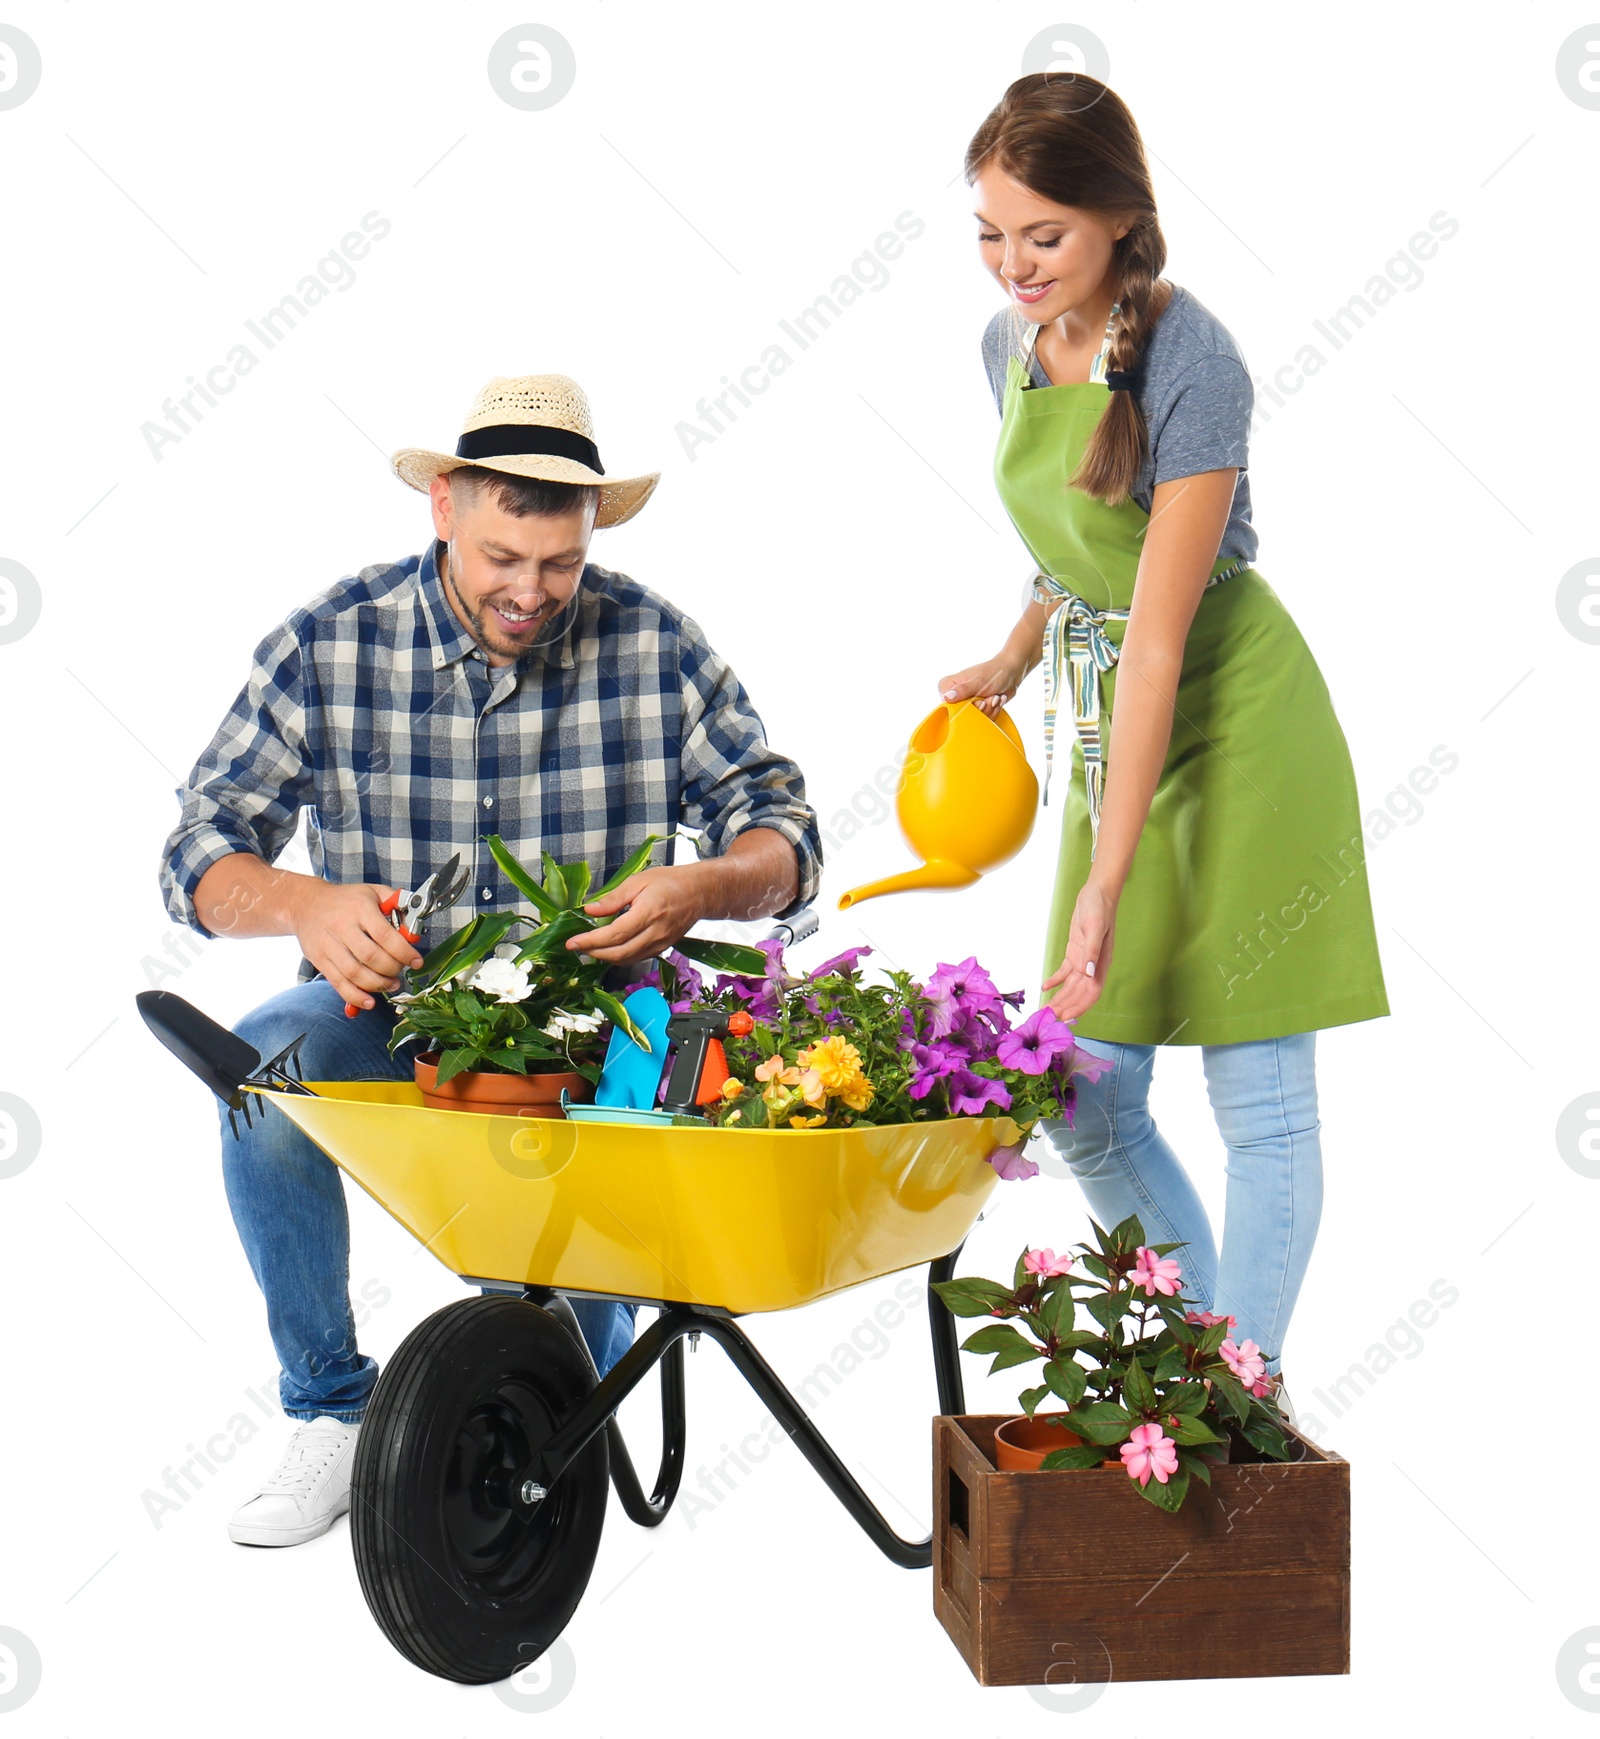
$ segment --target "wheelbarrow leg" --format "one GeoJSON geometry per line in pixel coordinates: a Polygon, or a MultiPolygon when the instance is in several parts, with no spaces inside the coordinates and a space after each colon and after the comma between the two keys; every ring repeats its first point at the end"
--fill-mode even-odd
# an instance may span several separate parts
{"type": "Polygon", "coordinates": [[[955,1250],[929,1264],[927,1300],[940,1415],[960,1415],[965,1413],[964,1383],[959,1361],[957,1319],[933,1289],[934,1284],[954,1279],[956,1264],[964,1245],[958,1245],[955,1250]]]}
{"type": "MultiPolygon", "coordinates": [[[[683,1471],[686,1439],[686,1394],[682,1341],[674,1339],[661,1357],[662,1452],[654,1492],[646,1499],[614,1413],[607,1422],[606,1433],[612,1483],[628,1517],[638,1525],[652,1527],[662,1523],[677,1494],[683,1471]]],[[[587,1355],[587,1347],[568,1299],[550,1289],[530,1287],[524,1293],[561,1321],[587,1355]]]]}

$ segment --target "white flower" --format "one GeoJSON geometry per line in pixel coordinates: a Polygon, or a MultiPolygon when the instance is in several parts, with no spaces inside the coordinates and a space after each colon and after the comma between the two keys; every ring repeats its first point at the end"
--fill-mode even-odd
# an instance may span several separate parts
{"type": "Polygon", "coordinates": [[[590,1034],[596,1031],[603,1022],[603,1017],[593,1013],[578,1014],[558,1008],[550,1021],[542,1030],[545,1035],[554,1039],[559,1039],[570,1033],[590,1034]]]}
{"type": "Polygon", "coordinates": [[[516,964],[504,957],[492,956],[479,964],[467,982],[469,987],[481,991],[503,1005],[527,1000],[532,990],[528,963],[516,964]]]}

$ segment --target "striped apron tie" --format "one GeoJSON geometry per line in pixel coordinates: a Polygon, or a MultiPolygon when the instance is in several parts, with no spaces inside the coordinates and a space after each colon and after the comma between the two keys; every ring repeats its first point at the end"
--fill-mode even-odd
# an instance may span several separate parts
{"type": "MultiPolygon", "coordinates": [[[[1128,621],[1130,609],[1097,608],[1072,591],[1061,578],[1039,572],[1032,583],[1033,599],[1047,606],[1060,600],[1045,624],[1043,651],[1045,689],[1046,803],[1053,760],[1056,715],[1063,677],[1069,686],[1075,732],[1084,762],[1087,807],[1091,826],[1091,862],[1097,845],[1105,777],[1105,754],[1101,735],[1102,673],[1115,667],[1120,649],[1105,631],[1105,623],[1128,621]]],[[[1206,590],[1244,571],[1250,564],[1242,558],[1207,579],[1206,590]]]]}

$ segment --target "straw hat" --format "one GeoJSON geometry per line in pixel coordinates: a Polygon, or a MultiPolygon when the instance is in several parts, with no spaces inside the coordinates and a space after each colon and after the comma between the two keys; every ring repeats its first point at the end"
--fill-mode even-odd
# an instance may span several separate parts
{"type": "Polygon", "coordinates": [[[431,478],[466,465],[481,466],[512,475],[560,483],[598,485],[601,491],[595,527],[617,525],[631,518],[647,501],[660,477],[658,472],[617,480],[607,480],[595,442],[588,400],[576,382],[560,373],[513,378],[496,377],[485,385],[470,411],[453,454],[421,448],[405,448],[392,455],[391,464],[400,479],[418,491],[427,491],[431,478]]]}

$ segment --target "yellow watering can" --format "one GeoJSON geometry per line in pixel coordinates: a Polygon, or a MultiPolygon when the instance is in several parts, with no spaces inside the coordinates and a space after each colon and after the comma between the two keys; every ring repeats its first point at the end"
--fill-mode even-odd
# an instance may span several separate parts
{"type": "Polygon", "coordinates": [[[913,732],[896,807],[901,830],[913,850],[926,861],[918,868],[860,886],[842,895],[837,904],[842,911],[865,899],[904,890],[967,887],[1014,856],[1031,836],[1040,793],[1016,726],[1002,708],[991,718],[969,700],[937,707],[913,732]]]}

